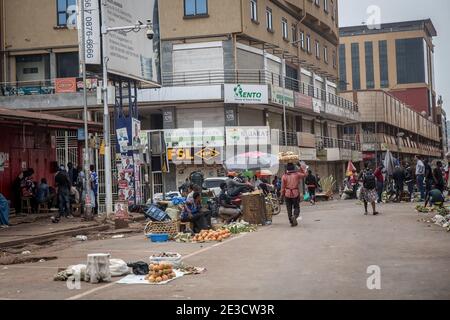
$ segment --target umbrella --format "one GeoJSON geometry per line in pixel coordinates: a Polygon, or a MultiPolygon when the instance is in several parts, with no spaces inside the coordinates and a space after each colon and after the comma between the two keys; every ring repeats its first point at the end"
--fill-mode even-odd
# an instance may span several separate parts
{"type": "Polygon", "coordinates": [[[395,160],[391,152],[388,150],[386,153],[386,155],[383,163],[388,176],[392,176],[393,173],[395,168],[395,160]]]}
{"type": "Polygon", "coordinates": [[[248,170],[255,171],[263,169],[275,169],[278,171],[279,160],[277,155],[270,154],[257,151],[253,152],[243,153],[230,158],[226,159],[225,164],[227,170],[248,170]]]}
{"type": "Polygon", "coordinates": [[[356,169],[356,168],[352,162],[353,161],[349,161],[348,163],[346,176],[348,177],[353,175],[353,171],[357,170],[356,169]]]}

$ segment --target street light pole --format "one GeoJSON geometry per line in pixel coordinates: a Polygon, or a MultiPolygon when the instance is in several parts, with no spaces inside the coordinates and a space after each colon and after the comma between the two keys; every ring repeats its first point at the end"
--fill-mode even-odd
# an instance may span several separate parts
{"type": "Polygon", "coordinates": [[[105,154],[104,160],[105,180],[105,201],[107,218],[113,212],[112,189],[112,179],[111,156],[110,133],[110,121],[108,101],[108,84],[107,63],[109,59],[105,55],[107,51],[106,39],[108,32],[107,27],[105,24],[105,19],[106,17],[105,12],[107,5],[107,1],[102,1],[101,15],[102,27],[102,42],[103,64],[103,100],[104,110],[103,119],[104,123],[103,128],[104,150],[105,154]]]}

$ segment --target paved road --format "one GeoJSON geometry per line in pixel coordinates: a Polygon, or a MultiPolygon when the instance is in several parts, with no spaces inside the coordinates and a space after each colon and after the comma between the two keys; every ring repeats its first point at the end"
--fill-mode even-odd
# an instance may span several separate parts
{"type": "Polygon", "coordinates": [[[46,250],[49,255],[57,255],[59,259],[43,263],[8,266],[6,270],[0,265],[0,299],[450,299],[450,235],[441,228],[418,221],[418,215],[411,204],[385,205],[381,207],[382,216],[362,216],[362,207],[353,201],[339,201],[304,208],[304,221],[300,228],[290,228],[285,213],[277,217],[271,227],[261,228],[258,232],[240,236],[216,245],[184,244],[173,243],[156,245],[148,242],[143,236],[78,243],[63,251],[46,250]],[[114,258],[121,258],[127,261],[147,260],[151,253],[162,251],[178,251],[184,255],[186,264],[207,267],[206,274],[195,276],[186,276],[165,286],[120,285],[116,283],[93,285],[83,283],[81,290],[67,290],[65,283],[51,281],[57,268],[85,261],[86,253],[110,252],[114,258]],[[375,264],[381,268],[381,290],[368,290],[366,283],[368,276],[367,267],[375,264]]]}

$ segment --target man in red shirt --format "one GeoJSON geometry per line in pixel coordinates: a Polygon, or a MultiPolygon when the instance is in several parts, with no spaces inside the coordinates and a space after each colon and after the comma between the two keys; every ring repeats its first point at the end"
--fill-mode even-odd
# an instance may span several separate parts
{"type": "Polygon", "coordinates": [[[286,169],[286,173],[283,175],[282,180],[281,195],[285,200],[288,213],[289,220],[293,228],[298,225],[297,219],[300,215],[300,196],[299,185],[302,179],[306,177],[305,169],[301,167],[298,172],[294,164],[288,164],[286,169]],[[292,212],[294,207],[294,213],[292,212]]]}
{"type": "Polygon", "coordinates": [[[376,185],[378,197],[378,203],[381,203],[382,201],[382,195],[384,188],[384,177],[383,175],[384,165],[382,164],[375,170],[374,175],[376,179],[376,185]]]}

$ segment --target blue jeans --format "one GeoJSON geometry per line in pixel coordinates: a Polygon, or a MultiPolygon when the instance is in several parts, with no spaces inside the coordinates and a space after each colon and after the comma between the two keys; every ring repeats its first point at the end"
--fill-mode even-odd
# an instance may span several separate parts
{"type": "Polygon", "coordinates": [[[410,199],[412,200],[414,196],[414,181],[409,181],[408,183],[407,181],[408,192],[410,195],[410,199]]]}
{"type": "Polygon", "coordinates": [[[424,179],[424,175],[418,175],[417,178],[417,184],[420,194],[421,201],[424,201],[425,199],[425,192],[424,179]]]}
{"type": "Polygon", "coordinates": [[[378,181],[377,182],[376,188],[377,186],[378,201],[381,202],[382,200],[382,195],[384,188],[384,182],[378,181]]]}
{"type": "Polygon", "coordinates": [[[69,189],[64,188],[61,188],[58,192],[59,212],[59,217],[64,216],[68,217],[71,213],[70,200],[70,194],[69,189]]]}

